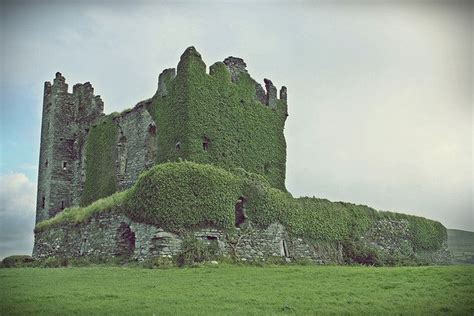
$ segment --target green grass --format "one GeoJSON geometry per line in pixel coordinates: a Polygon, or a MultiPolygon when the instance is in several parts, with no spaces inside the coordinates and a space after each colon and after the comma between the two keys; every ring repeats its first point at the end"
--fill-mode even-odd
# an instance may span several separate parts
{"type": "Polygon", "coordinates": [[[49,219],[41,222],[36,225],[35,230],[40,231],[52,226],[56,226],[65,223],[75,224],[83,222],[88,220],[92,216],[97,213],[106,211],[115,210],[120,207],[125,200],[128,191],[124,191],[120,192],[117,192],[107,197],[99,199],[84,207],[76,207],[66,208],[64,211],[49,219]]]}
{"type": "Polygon", "coordinates": [[[474,311],[474,266],[412,267],[383,268],[322,266],[271,266],[261,267],[220,265],[222,266],[184,269],[153,270],[140,268],[106,267],[43,269],[36,268],[0,269],[0,315],[31,314],[61,315],[78,314],[143,315],[164,314],[277,314],[281,313],[312,314],[316,312],[363,314],[455,314],[472,315],[474,311]]]}

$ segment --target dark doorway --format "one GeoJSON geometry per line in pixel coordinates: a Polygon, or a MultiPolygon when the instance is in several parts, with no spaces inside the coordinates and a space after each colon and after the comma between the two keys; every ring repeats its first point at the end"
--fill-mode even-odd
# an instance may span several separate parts
{"type": "Polygon", "coordinates": [[[123,222],[122,222],[117,230],[116,239],[116,256],[128,257],[132,255],[135,249],[135,240],[136,242],[135,233],[131,230],[130,226],[123,222]]]}
{"type": "Polygon", "coordinates": [[[237,201],[236,205],[235,206],[235,227],[239,227],[245,222],[246,218],[244,206],[245,204],[245,199],[242,197],[240,197],[237,201]]]}

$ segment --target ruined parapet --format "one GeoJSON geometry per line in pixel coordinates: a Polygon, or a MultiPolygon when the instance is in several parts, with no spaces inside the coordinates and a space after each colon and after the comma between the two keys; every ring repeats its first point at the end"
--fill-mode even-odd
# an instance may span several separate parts
{"type": "MultiPolygon", "coordinates": [[[[277,94],[277,90],[276,88],[269,79],[264,79],[265,89],[257,82],[252,79],[255,83],[256,96],[255,96],[258,101],[273,108],[276,106],[277,94]]],[[[230,73],[231,78],[232,82],[237,83],[239,82],[239,77],[243,74],[248,75],[247,66],[243,59],[238,57],[228,56],[224,61],[224,63],[227,67],[230,73]]],[[[287,88],[283,87],[280,93],[280,99],[284,96],[284,101],[286,101],[286,89],[287,88]],[[282,95],[282,90],[284,92],[282,95]]]]}
{"type": "Polygon", "coordinates": [[[178,63],[177,70],[177,75],[178,77],[186,73],[188,69],[187,69],[190,64],[190,62],[195,62],[194,66],[196,66],[194,70],[199,69],[202,74],[206,74],[206,66],[204,62],[203,63],[202,58],[199,52],[192,46],[189,46],[183,53],[180,58],[180,62],[178,63]]]}
{"type": "Polygon", "coordinates": [[[281,101],[287,102],[287,88],[284,86],[282,86],[280,90],[280,97],[279,97],[281,101]]]}
{"type": "Polygon", "coordinates": [[[157,95],[161,97],[168,95],[169,86],[168,86],[171,80],[173,80],[176,75],[176,71],[175,68],[168,68],[170,69],[166,69],[159,75],[158,84],[157,95]]]}
{"type": "Polygon", "coordinates": [[[67,93],[68,87],[68,86],[66,83],[65,79],[60,72],[57,72],[55,75],[55,80],[54,78],[52,87],[53,93],[67,93]]]}
{"type": "Polygon", "coordinates": [[[256,83],[255,85],[256,91],[256,99],[263,104],[266,104],[266,93],[265,91],[260,84],[256,83]]]}
{"type": "Polygon", "coordinates": [[[72,95],[74,99],[76,111],[77,110],[76,119],[79,124],[84,124],[89,125],[93,123],[103,112],[104,108],[104,103],[99,95],[95,96],[94,93],[94,89],[90,82],[87,82],[83,84],[78,83],[73,86],[73,91],[72,95]]]}
{"type": "Polygon", "coordinates": [[[273,85],[272,81],[268,79],[264,79],[265,86],[266,92],[265,100],[265,104],[272,108],[273,108],[276,106],[277,96],[277,88],[273,85]]]}
{"type": "Polygon", "coordinates": [[[243,59],[237,57],[229,56],[223,61],[229,70],[231,77],[232,82],[237,83],[239,78],[240,73],[248,73],[246,67],[247,66],[243,59]]]}

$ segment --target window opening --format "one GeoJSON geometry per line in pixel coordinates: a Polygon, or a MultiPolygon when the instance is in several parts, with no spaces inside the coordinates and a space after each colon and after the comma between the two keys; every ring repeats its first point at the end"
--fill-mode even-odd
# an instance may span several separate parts
{"type": "Polygon", "coordinates": [[[239,227],[245,222],[246,218],[244,207],[245,199],[242,197],[240,197],[237,201],[236,205],[235,206],[235,227],[239,227]]]}
{"type": "Polygon", "coordinates": [[[209,139],[206,137],[203,138],[203,144],[202,142],[203,148],[203,150],[206,151],[209,149],[209,139]]]}

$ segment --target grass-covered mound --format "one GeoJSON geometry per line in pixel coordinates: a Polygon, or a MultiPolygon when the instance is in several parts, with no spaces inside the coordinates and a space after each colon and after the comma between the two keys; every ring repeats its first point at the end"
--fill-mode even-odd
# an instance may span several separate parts
{"type": "Polygon", "coordinates": [[[95,202],[86,207],[67,209],[53,218],[38,224],[36,229],[40,230],[67,222],[76,223],[87,221],[93,214],[111,210],[123,212],[129,217],[137,221],[157,225],[166,230],[178,233],[200,227],[213,227],[230,230],[234,229],[235,217],[235,206],[238,199],[244,198],[247,218],[252,224],[263,228],[275,222],[283,224],[291,235],[317,241],[335,241],[358,240],[380,219],[407,220],[410,234],[410,243],[414,250],[437,250],[446,239],[446,230],[441,223],[420,217],[389,212],[380,212],[366,206],[340,202],[333,202],[323,199],[305,197],[301,198],[293,198],[289,193],[273,188],[264,176],[246,172],[242,169],[234,169],[232,173],[216,166],[199,164],[192,162],[177,162],[157,165],[143,174],[132,188],[95,202]]]}
{"type": "Polygon", "coordinates": [[[167,163],[156,166],[141,176],[128,193],[128,199],[124,209],[128,216],[136,221],[158,225],[170,231],[178,232],[181,230],[199,227],[215,227],[223,229],[230,229],[234,224],[234,206],[241,193],[241,183],[240,178],[220,168],[209,165],[203,165],[190,162],[182,162],[180,163],[167,163]]]}

